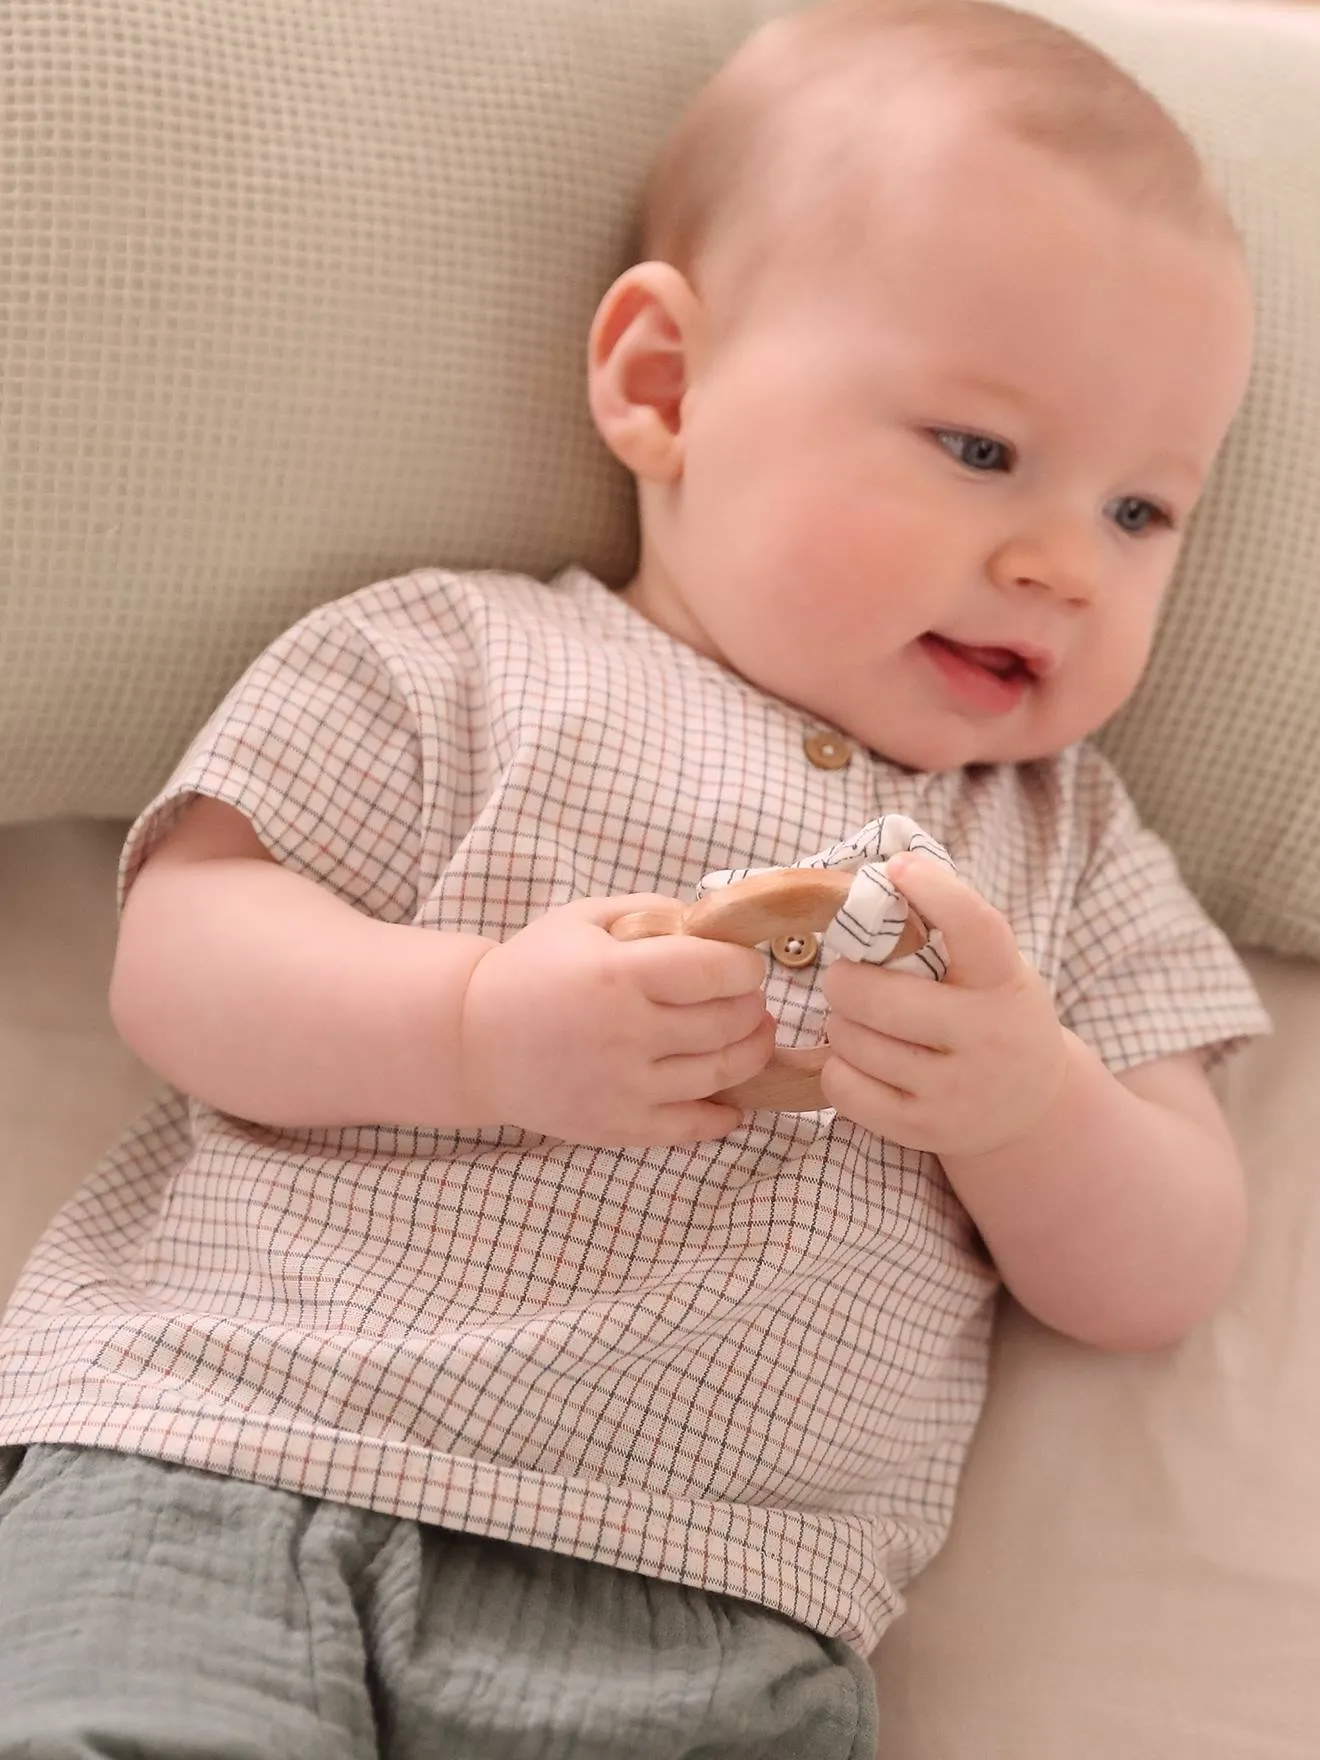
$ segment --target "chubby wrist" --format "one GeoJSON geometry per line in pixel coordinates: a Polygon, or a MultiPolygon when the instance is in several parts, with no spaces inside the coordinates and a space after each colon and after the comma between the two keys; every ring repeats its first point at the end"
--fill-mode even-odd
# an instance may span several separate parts
{"type": "Polygon", "coordinates": [[[1060,1053],[1053,1082],[1042,1086],[1039,1108],[1029,1123],[1004,1141],[978,1149],[943,1154],[940,1161],[956,1191],[965,1183],[1012,1180],[1048,1157],[1053,1159],[1078,1129],[1086,1129],[1086,1117],[1094,1103],[1094,1090],[1097,1078],[1107,1086],[1115,1081],[1094,1053],[1072,1031],[1058,1025],[1060,1053]]]}
{"type": "Polygon", "coordinates": [[[1012,1294],[1037,1318],[1079,1341],[1109,1349],[1150,1349],[1177,1341],[1220,1300],[1241,1254],[1245,1212],[1244,1182],[1230,1136],[1194,1110],[1151,1092],[1137,1093],[1082,1042],[1069,1033],[1067,1076],[1059,1094],[1033,1131],[993,1154],[948,1159],[945,1170],[1012,1294]]]}
{"type": "Polygon", "coordinates": [[[515,1122],[506,1116],[498,1098],[508,1036],[507,1024],[501,1021],[500,1009],[505,999],[503,985],[482,982],[493,975],[499,959],[492,963],[491,956],[499,953],[502,944],[494,940],[468,938],[467,961],[452,994],[453,1019],[449,1030],[451,1075],[455,1104],[462,1116],[455,1121],[471,1128],[489,1128],[515,1122]]]}
{"type": "Polygon", "coordinates": [[[479,1083],[465,1050],[464,1024],[473,975],[485,957],[501,944],[475,935],[408,928],[404,931],[402,985],[403,1004],[397,1016],[401,1040],[395,1062],[397,1085],[388,1105],[389,1121],[436,1129],[476,1128],[494,1122],[483,1114],[479,1083]]]}

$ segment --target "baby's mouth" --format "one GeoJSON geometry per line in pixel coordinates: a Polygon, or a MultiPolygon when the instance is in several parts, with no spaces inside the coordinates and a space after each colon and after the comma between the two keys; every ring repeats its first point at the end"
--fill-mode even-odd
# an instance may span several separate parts
{"type": "Polygon", "coordinates": [[[971,665],[979,667],[1001,679],[1009,680],[1021,677],[1026,682],[1036,677],[1036,669],[1026,657],[1015,649],[995,646],[975,646],[958,643],[932,632],[921,639],[925,642],[935,644],[971,665]]]}
{"type": "Polygon", "coordinates": [[[920,637],[918,645],[932,663],[946,688],[966,707],[976,712],[992,715],[1005,713],[1014,708],[1039,674],[1034,657],[1006,647],[961,644],[932,632],[920,637]]]}

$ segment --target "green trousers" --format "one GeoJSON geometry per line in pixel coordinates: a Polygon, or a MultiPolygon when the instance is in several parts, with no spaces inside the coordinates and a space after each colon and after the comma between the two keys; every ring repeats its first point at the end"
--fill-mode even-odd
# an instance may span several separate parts
{"type": "Polygon", "coordinates": [[[874,1760],[876,1735],[873,1677],[853,1650],[753,1604],[555,1554],[326,1503],[143,1458],[88,1449],[0,1449],[0,1760],[558,1760],[874,1760]]]}

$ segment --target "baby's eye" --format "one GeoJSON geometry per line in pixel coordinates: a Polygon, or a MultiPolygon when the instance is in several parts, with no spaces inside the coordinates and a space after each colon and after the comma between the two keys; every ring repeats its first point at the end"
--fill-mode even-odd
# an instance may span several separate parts
{"type": "Polygon", "coordinates": [[[1148,500],[1138,497],[1123,497],[1112,503],[1108,511],[1121,530],[1133,535],[1141,535],[1155,527],[1161,526],[1170,527],[1172,522],[1168,514],[1161,508],[1148,500]]]}
{"type": "Polygon", "coordinates": [[[1013,455],[1011,448],[1002,442],[980,434],[951,430],[934,430],[934,437],[943,448],[960,463],[979,472],[1006,472],[1012,469],[1013,455]]]}

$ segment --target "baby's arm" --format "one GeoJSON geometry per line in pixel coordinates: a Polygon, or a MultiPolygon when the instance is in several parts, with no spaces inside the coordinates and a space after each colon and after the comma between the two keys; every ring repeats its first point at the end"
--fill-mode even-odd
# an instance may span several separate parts
{"type": "Polygon", "coordinates": [[[979,1155],[945,1157],[947,1175],[975,1220],[1008,1286],[1027,1309],[1062,1332],[1107,1349],[1148,1349],[1175,1342],[1214,1308],[1236,1269],[1244,1241],[1246,1214],[1244,1181],[1237,1151],[1205,1075],[1192,1055],[1164,1059],[1114,1076],[1082,1041],[1066,1031],[1067,1071],[1059,1096],[1034,1129],[1011,1145],[979,1155]]]}
{"type": "Polygon", "coordinates": [[[1009,1288],[1036,1317],[1079,1340],[1114,1349],[1152,1348],[1179,1338],[1215,1305],[1236,1268],[1245,1232],[1244,1184],[1236,1150],[1204,1074],[1191,1056],[1167,1057],[1116,1077],[1078,1037],[1061,1026],[1043,981],[1019,954],[1011,927],[985,900],[937,864],[919,859],[887,868],[920,915],[943,930],[951,959],[948,980],[936,986],[909,975],[840,961],[827,976],[834,1057],[822,1075],[826,1096],[848,1116],[900,1142],[937,1152],[954,1189],[975,1221],[1009,1288]]]}
{"type": "Polygon", "coordinates": [[[118,1031],[143,1060],[180,1088],[217,1108],[265,1125],[312,1128],[378,1123],[443,1129],[509,1124],[589,1143],[675,1143],[723,1134],[739,1123],[736,1111],[703,1097],[763,1067],[773,1046],[773,1026],[764,1010],[762,960],[747,949],[674,937],[628,944],[608,935],[612,918],[655,900],[584,900],[551,912],[506,942],[377,921],[270,857],[241,813],[210,799],[195,799],[145,863],[125,902],[111,988],[111,1010],[118,1031]]]}

